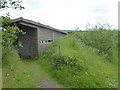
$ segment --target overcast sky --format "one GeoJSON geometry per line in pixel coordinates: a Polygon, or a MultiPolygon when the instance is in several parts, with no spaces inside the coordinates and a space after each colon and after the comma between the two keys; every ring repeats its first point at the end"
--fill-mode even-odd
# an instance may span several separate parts
{"type": "Polygon", "coordinates": [[[91,24],[94,24],[99,21],[102,22],[107,22],[114,26],[113,27],[117,28],[118,26],[118,1],[120,0],[21,0],[23,1],[22,5],[26,8],[25,9],[20,11],[21,10],[11,10],[13,9],[4,10],[0,11],[0,15],[5,15],[5,13],[9,11],[11,16],[11,18],[16,18],[21,17],[32,20],[42,23],[46,25],[49,25],[55,28],[57,28],[63,30],[75,30],[73,29],[78,28],[82,30],[84,30],[85,29],[88,22],[91,24]]]}

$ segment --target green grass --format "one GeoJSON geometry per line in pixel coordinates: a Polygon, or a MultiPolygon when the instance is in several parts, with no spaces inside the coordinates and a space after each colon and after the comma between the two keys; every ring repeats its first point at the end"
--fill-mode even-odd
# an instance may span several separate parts
{"type": "Polygon", "coordinates": [[[50,81],[54,82],[57,87],[62,87],[52,80],[53,79],[49,77],[44,71],[44,70],[39,67],[39,65],[37,65],[34,63],[34,59],[33,61],[29,59],[21,59],[18,54],[16,50],[12,48],[3,48],[3,57],[2,62],[3,63],[2,67],[3,65],[2,69],[0,69],[1,70],[2,70],[3,73],[0,74],[2,74],[1,76],[3,75],[2,79],[3,81],[2,80],[3,86],[1,87],[6,88],[38,88],[39,85],[40,87],[40,81],[41,81],[47,78],[50,81]]]}
{"type": "Polygon", "coordinates": [[[2,34],[0,29],[0,90],[2,87],[2,59],[1,61],[2,57],[2,44],[1,46],[2,38],[2,34]]]}
{"type": "MultiPolygon", "coordinates": [[[[106,50],[105,52],[107,53],[101,53],[99,55],[99,50],[102,50],[100,51],[104,52],[102,48],[107,48],[107,46],[110,44],[107,42],[108,45],[101,47],[99,44],[97,49],[97,47],[94,48],[94,45],[89,45],[84,42],[82,42],[78,35],[82,35],[78,32],[76,37],[76,33],[71,34],[67,36],[63,39],[54,42],[45,53],[41,54],[38,58],[34,58],[31,60],[35,60],[35,63],[39,65],[42,68],[54,79],[60,84],[65,86],[66,87],[71,87],[90,88],[117,88],[118,86],[118,62],[117,53],[118,55],[117,47],[113,48],[112,46],[112,54],[107,56],[105,55],[108,53],[110,53],[106,50]]],[[[98,42],[101,40],[97,40],[94,42],[98,42]]],[[[114,40],[113,38],[113,42],[115,42],[114,40]]],[[[106,37],[107,38],[109,39],[110,38],[106,37]]],[[[105,33],[107,34],[106,31],[105,33]]],[[[104,39],[106,40],[108,39],[104,39]]],[[[89,44],[89,41],[88,42],[89,44]]],[[[101,44],[102,46],[102,43],[101,44]]]]}
{"type": "Polygon", "coordinates": [[[31,70],[22,62],[18,54],[17,55],[17,51],[12,48],[5,48],[3,49],[5,54],[5,52],[7,52],[3,58],[2,63],[3,61],[2,73],[3,71],[2,75],[3,73],[2,77],[3,81],[3,88],[31,88],[35,87],[37,80],[38,82],[37,77],[35,77],[31,70]]]}
{"type": "Polygon", "coordinates": [[[16,50],[9,48],[3,48],[3,87],[10,88],[30,88],[35,87],[38,80],[42,80],[42,79],[45,75],[47,76],[49,75],[51,79],[55,80],[57,83],[64,87],[75,88],[79,87],[82,88],[117,88],[118,86],[118,56],[117,37],[118,39],[116,31],[115,32],[107,31],[103,32],[95,31],[92,35],[97,38],[95,38],[91,37],[92,33],[90,32],[75,32],[70,34],[66,36],[62,39],[60,39],[51,44],[51,45],[47,50],[47,51],[41,54],[37,57],[29,59],[31,61],[21,61],[21,60],[18,55],[16,50]],[[38,73],[37,74],[38,70],[34,69],[32,65],[34,64],[42,70],[39,70],[48,73],[46,74],[42,74],[38,73]],[[107,49],[111,46],[111,50],[107,49]],[[100,37],[101,35],[102,34],[102,38],[100,37]]]}

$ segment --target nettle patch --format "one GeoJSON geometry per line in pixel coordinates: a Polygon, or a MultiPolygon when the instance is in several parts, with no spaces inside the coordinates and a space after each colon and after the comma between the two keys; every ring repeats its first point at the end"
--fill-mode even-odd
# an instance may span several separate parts
{"type": "Polygon", "coordinates": [[[84,69],[84,64],[85,64],[82,60],[78,60],[77,58],[69,56],[61,55],[57,54],[55,55],[52,65],[53,63],[53,69],[56,70],[62,70],[66,68],[70,69],[74,68],[76,70],[73,72],[79,72],[84,69]],[[78,63],[78,61],[79,61],[79,62],[78,63]]]}

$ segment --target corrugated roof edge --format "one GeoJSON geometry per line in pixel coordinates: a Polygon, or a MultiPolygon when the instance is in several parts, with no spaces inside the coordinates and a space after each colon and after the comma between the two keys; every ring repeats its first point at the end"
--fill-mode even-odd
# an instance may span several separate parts
{"type": "Polygon", "coordinates": [[[20,18],[12,19],[12,21],[13,23],[21,21],[31,24],[42,27],[46,28],[59,32],[66,34],[67,34],[67,32],[61,31],[60,30],[47,25],[42,24],[31,20],[25,19],[21,17],[20,18]]]}

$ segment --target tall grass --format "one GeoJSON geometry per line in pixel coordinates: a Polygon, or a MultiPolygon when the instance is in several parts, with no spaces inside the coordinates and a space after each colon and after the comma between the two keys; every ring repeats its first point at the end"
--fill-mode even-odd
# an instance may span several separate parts
{"type": "Polygon", "coordinates": [[[2,33],[0,29],[0,90],[2,87],[2,44],[1,46],[2,40],[2,33]]]}
{"type": "Polygon", "coordinates": [[[3,52],[4,56],[2,60],[3,67],[2,68],[2,73],[3,71],[2,76],[3,76],[2,78],[3,88],[30,88],[35,87],[36,82],[37,78],[36,79],[34,75],[29,68],[22,62],[19,56],[17,51],[15,49],[11,48],[3,48],[3,52]]]}
{"type": "Polygon", "coordinates": [[[55,79],[59,83],[65,86],[66,87],[71,87],[90,88],[113,88],[118,87],[118,61],[117,54],[118,56],[117,45],[117,37],[118,39],[117,32],[115,31],[109,31],[103,30],[105,31],[98,30],[94,30],[96,31],[80,32],[75,32],[68,35],[65,38],[58,41],[56,41],[51,45],[47,51],[39,56],[37,61],[35,61],[35,62],[55,79]],[[110,47],[111,50],[107,49],[110,47]]]}

